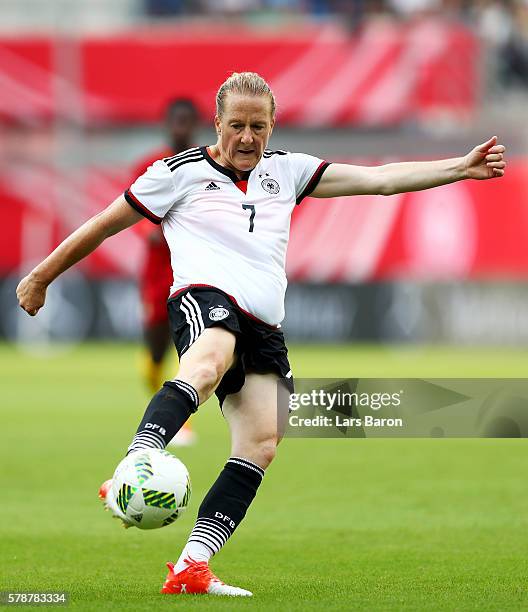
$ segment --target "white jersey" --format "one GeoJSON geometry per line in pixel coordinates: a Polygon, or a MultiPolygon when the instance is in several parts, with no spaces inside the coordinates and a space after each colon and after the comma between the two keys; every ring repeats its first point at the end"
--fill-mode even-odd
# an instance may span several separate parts
{"type": "Polygon", "coordinates": [[[170,294],[190,285],[209,285],[220,289],[234,298],[240,308],[270,325],[278,325],[284,317],[284,298],[287,284],[285,266],[291,214],[295,206],[315,189],[328,163],[310,155],[280,151],[265,151],[258,165],[240,180],[235,173],[214,162],[206,147],[200,147],[157,161],[131,185],[125,196],[129,204],[153,222],[161,225],[170,250],[174,280],[170,294]]]}

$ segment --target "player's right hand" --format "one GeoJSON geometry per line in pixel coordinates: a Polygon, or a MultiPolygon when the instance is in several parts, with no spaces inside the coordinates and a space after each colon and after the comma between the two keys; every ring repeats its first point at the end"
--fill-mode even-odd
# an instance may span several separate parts
{"type": "Polygon", "coordinates": [[[30,316],[35,316],[45,303],[47,286],[42,281],[38,281],[31,273],[23,278],[17,286],[16,293],[19,304],[30,316]]]}

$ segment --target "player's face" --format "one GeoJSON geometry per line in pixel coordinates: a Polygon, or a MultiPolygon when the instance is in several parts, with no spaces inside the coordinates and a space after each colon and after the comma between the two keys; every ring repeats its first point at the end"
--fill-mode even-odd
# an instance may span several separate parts
{"type": "Polygon", "coordinates": [[[266,96],[250,96],[230,93],[226,96],[223,117],[215,117],[215,125],[218,135],[218,146],[221,163],[237,171],[242,172],[252,170],[260,160],[266,147],[274,125],[274,119],[271,113],[271,100],[266,96]]]}
{"type": "Polygon", "coordinates": [[[167,118],[166,123],[167,132],[171,146],[175,149],[186,148],[190,146],[194,138],[194,133],[197,126],[197,118],[195,114],[192,110],[184,106],[177,106],[172,109],[167,118]]]}

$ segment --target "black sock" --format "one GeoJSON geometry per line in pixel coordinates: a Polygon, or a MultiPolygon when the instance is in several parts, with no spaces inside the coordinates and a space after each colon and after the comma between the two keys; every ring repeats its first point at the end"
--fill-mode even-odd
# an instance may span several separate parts
{"type": "Polygon", "coordinates": [[[213,555],[217,553],[243,519],[249,506],[253,500],[264,475],[264,470],[251,461],[237,457],[230,457],[219,476],[205,497],[199,509],[196,523],[190,535],[188,542],[198,542],[208,547],[213,555]]]}
{"type": "Polygon", "coordinates": [[[155,448],[164,449],[168,443],[185,423],[191,414],[197,410],[199,403],[198,395],[195,389],[188,383],[178,380],[166,381],[162,388],[154,395],[147,408],[144,416],[128,449],[127,454],[140,449],[149,448],[155,448]]]}

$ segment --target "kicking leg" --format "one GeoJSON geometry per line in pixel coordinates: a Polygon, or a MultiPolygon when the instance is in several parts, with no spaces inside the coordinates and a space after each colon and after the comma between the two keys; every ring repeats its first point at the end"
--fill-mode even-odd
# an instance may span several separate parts
{"type": "MultiPolygon", "coordinates": [[[[233,333],[218,326],[205,330],[182,357],[177,377],[170,381],[165,382],[162,388],[152,399],[147,408],[143,418],[128,450],[127,454],[141,449],[150,448],[164,449],[177,432],[197,408],[210,397],[220,382],[224,374],[233,364],[235,357],[234,353],[236,338],[233,333]]],[[[99,496],[114,515],[123,519],[117,508],[111,495],[111,478],[102,484],[99,491],[99,496]]]]}
{"type": "Polygon", "coordinates": [[[218,327],[205,330],[181,358],[177,375],[175,379],[165,382],[161,390],[156,393],[149,404],[128,452],[151,447],[163,449],[196,409],[210,397],[220,382],[224,374],[233,364],[235,357],[234,353],[236,337],[231,331],[218,327]]]}

